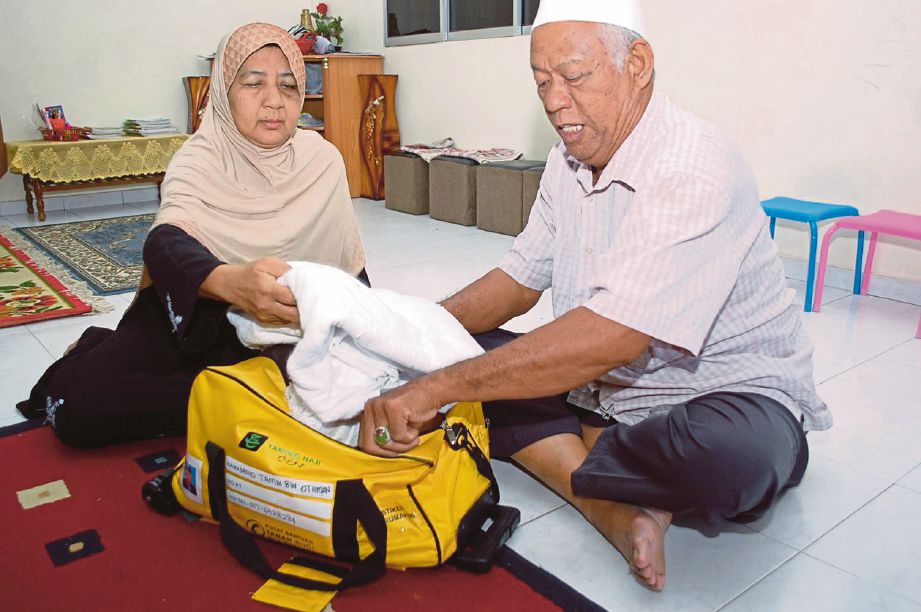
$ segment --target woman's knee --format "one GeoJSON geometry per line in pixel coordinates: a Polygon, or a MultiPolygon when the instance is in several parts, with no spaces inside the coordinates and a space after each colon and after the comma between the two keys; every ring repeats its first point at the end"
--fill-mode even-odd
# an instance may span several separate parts
{"type": "Polygon", "coordinates": [[[90,407],[94,404],[91,399],[72,394],[64,394],[57,396],[49,395],[47,399],[46,416],[46,423],[51,426],[56,436],[67,445],[83,448],[92,448],[106,444],[101,439],[101,432],[90,407]]]}

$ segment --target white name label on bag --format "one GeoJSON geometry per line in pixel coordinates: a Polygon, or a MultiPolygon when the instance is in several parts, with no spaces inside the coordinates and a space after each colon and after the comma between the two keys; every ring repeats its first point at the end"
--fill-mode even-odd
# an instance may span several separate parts
{"type": "Polygon", "coordinates": [[[231,458],[226,457],[226,467],[227,471],[265,486],[292,494],[325,499],[333,499],[335,488],[333,484],[296,479],[286,478],[265,472],[231,458]]]}
{"type": "Polygon", "coordinates": [[[272,506],[258,500],[243,496],[227,489],[227,502],[239,506],[307,531],[313,532],[328,538],[331,534],[331,524],[302,516],[294,512],[272,506]]]}
{"type": "Polygon", "coordinates": [[[291,510],[298,513],[325,519],[332,518],[332,503],[304,499],[295,497],[251,483],[228,474],[225,479],[227,488],[287,510],[291,510]]]}

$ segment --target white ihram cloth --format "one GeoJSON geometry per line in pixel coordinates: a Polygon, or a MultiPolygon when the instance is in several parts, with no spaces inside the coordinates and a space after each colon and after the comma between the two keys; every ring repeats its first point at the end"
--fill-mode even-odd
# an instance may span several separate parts
{"type": "Polygon", "coordinates": [[[390,290],[369,288],[347,273],[330,266],[304,262],[290,262],[292,268],[277,281],[290,289],[296,298],[301,328],[264,326],[241,312],[230,310],[228,317],[242,343],[252,348],[281,344],[296,344],[287,364],[287,373],[291,380],[287,393],[292,415],[300,421],[328,436],[350,445],[357,444],[358,418],[367,400],[421,375],[483,353],[482,349],[457,320],[440,305],[421,298],[399,294],[390,290]]]}

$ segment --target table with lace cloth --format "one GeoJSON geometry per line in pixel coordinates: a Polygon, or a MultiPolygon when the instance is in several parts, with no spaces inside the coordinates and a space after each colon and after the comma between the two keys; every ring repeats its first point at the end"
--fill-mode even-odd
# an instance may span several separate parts
{"type": "Polygon", "coordinates": [[[40,221],[45,221],[44,192],[154,182],[159,187],[171,158],[188,138],[187,133],[143,137],[129,137],[101,140],[82,140],[66,142],[36,140],[11,142],[6,143],[10,171],[22,175],[28,213],[33,214],[33,193],[40,221]]]}

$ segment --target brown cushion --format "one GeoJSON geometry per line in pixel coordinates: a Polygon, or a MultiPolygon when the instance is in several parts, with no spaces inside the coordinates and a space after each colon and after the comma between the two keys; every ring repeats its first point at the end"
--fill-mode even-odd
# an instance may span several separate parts
{"type": "Polygon", "coordinates": [[[470,226],[476,224],[476,177],[477,163],[470,159],[449,157],[436,157],[429,165],[429,214],[434,219],[470,226]]]}
{"type": "Polygon", "coordinates": [[[405,153],[396,153],[384,155],[385,195],[385,207],[389,209],[416,215],[427,214],[429,210],[429,168],[427,163],[418,156],[405,153]]]}
{"type": "Polygon", "coordinates": [[[527,225],[531,210],[539,192],[540,181],[542,176],[545,164],[541,163],[540,165],[531,168],[524,171],[522,177],[522,228],[527,225]]]}
{"type": "Polygon", "coordinates": [[[477,226],[481,229],[511,235],[518,235],[523,228],[523,172],[542,163],[531,160],[517,160],[512,162],[493,163],[480,166],[477,173],[477,226]]]}

